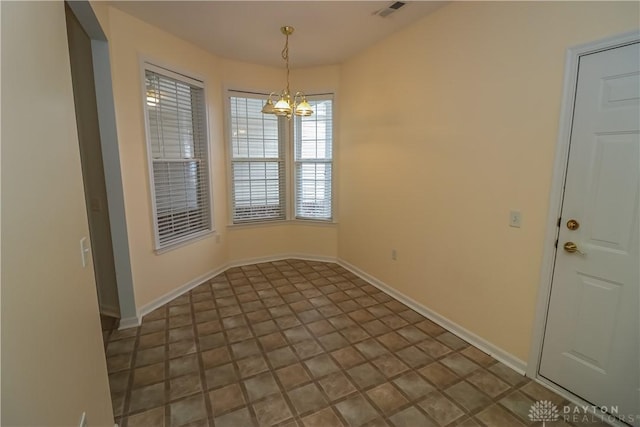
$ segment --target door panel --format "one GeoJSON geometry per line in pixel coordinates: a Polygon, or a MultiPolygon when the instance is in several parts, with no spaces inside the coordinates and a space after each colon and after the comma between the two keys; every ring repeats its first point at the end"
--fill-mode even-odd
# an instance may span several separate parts
{"type": "Polygon", "coordinates": [[[590,226],[587,244],[597,246],[601,249],[609,248],[615,250],[626,252],[629,247],[631,236],[629,232],[638,213],[638,188],[637,183],[639,178],[637,164],[639,156],[638,132],[631,132],[597,136],[594,149],[593,172],[590,182],[590,191],[587,195],[587,201],[588,205],[586,211],[591,217],[586,220],[590,226]]]}
{"type": "Polygon", "coordinates": [[[579,282],[578,287],[577,315],[574,329],[590,331],[590,334],[575,334],[569,352],[576,360],[580,361],[604,372],[605,367],[609,366],[609,357],[612,340],[615,333],[616,318],[615,314],[620,302],[620,284],[598,278],[578,274],[577,278],[579,282]],[[594,336],[601,337],[601,340],[593,340],[594,336]]]}
{"type": "Polygon", "coordinates": [[[640,255],[638,234],[640,190],[640,46],[637,43],[580,57],[569,155],[558,243],[540,370],[541,375],[595,405],[618,408],[619,414],[640,414],[639,301],[639,273],[640,255]],[[578,251],[572,252],[563,249],[566,242],[576,243],[578,251]],[[575,219],[580,227],[571,229],[566,225],[569,219],[575,219]]]}

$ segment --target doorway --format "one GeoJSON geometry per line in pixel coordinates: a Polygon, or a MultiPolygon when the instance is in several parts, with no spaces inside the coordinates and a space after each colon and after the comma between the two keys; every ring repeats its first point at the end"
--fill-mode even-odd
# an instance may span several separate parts
{"type": "Polygon", "coordinates": [[[554,248],[546,250],[538,311],[539,325],[532,350],[530,375],[563,389],[611,419],[615,418],[634,426],[640,426],[640,323],[638,315],[640,298],[639,250],[640,179],[640,35],[634,34],[576,48],[569,51],[565,95],[565,114],[559,143],[554,187],[557,201],[552,200],[550,233],[554,248]]]}
{"type": "MultiPolygon", "coordinates": [[[[74,31],[79,35],[83,45],[84,55],[79,62],[79,67],[84,67],[83,72],[90,98],[83,99],[89,109],[87,120],[93,120],[92,136],[93,140],[89,141],[101,156],[102,178],[104,185],[100,202],[93,202],[93,209],[106,209],[111,237],[111,255],[114,265],[116,290],[109,290],[112,300],[116,292],[120,318],[120,329],[137,326],[140,322],[136,309],[128,234],[125,211],[122,177],[116,125],[110,62],[109,45],[105,34],[91,4],[85,0],[78,0],[64,3],[68,20],[76,26],[74,31]],[[87,49],[87,35],[91,47],[87,49]],[[106,188],[106,203],[104,196],[106,188]]],[[[91,196],[86,196],[88,216],[91,228],[92,205],[91,196]]],[[[103,303],[109,298],[102,300],[100,310],[110,310],[113,314],[113,308],[103,303]]],[[[77,92],[75,75],[71,75],[75,98],[77,92]]],[[[77,117],[78,124],[84,124],[84,117],[77,117]]],[[[88,112],[77,107],[77,112],[84,114],[88,112]]],[[[81,158],[84,175],[84,159],[81,158]]],[[[90,229],[91,236],[93,241],[93,230],[90,229]]],[[[96,257],[98,253],[94,251],[92,255],[96,257]]],[[[71,62],[75,60],[71,53],[71,62]]],[[[105,243],[104,250],[108,250],[105,243]]]]}
{"type": "Polygon", "coordinates": [[[69,6],[65,3],[65,10],[76,116],[83,179],[92,253],[97,290],[98,301],[103,330],[113,329],[121,317],[113,251],[106,186],[97,108],[92,56],[91,40],[69,6]]]}

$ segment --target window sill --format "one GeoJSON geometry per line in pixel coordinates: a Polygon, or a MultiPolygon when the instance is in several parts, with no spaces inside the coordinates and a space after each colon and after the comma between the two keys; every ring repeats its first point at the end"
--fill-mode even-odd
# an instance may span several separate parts
{"type": "Polygon", "coordinates": [[[333,228],[339,224],[334,220],[330,221],[314,220],[292,219],[290,220],[281,220],[258,222],[235,224],[228,224],[227,227],[230,230],[235,230],[256,228],[273,227],[290,225],[301,226],[305,226],[328,227],[333,228]]]}

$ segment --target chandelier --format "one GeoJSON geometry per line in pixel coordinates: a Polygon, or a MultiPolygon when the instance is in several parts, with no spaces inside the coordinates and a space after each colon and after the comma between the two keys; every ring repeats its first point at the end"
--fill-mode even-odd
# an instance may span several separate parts
{"type": "Polygon", "coordinates": [[[294,31],[294,27],[290,26],[283,26],[280,31],[285,35],[286,41],[282,53],[282,57],[286,65],[286,88],[280,92],[278,100],[274,103],[274,98],[277,94],[273,92],[270,94],[262,110],[263,114],[274,114],[278,116],[285,116],[290,119],[294,113],[297,116],[309,116],[314,113],[310,105],[306,100],[304,93],[300,92],[296,92],[292,97],[290,92],[289,81],[290,68],[289,67],[289,48],[288,43],[289,37],[294,31]]]}

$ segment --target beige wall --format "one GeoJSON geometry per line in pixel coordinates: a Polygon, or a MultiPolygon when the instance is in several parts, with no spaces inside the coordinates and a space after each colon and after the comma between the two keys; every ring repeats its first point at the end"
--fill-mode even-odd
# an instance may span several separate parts
{"type": "Polygon", "coordinates": [[[229,249],[230,259],[237,262],[248,261],[264,258],[288,256],[317,257],[332,259],[336,258],[338,236],[337,231],[337,226],[328,224],[307,225],[301,222],[293,222],[289,224],[277,223],[269,225],[254,226],[250,225],[229,228],[229,249]]]}
{"type": "Polygon", "coordinates": [[[117,129],[120,154],[135,297],[138,308],[187,283],[227,263],[225,236],[221,226],[224,222],[224,206],[219,203],[214,203],[214,224],[222,235],[219,243],[214,235],[161,254],[155,254],[151,202],[142,99],[142,82],[141,60],[147,59],[161,66],[173,67],[177,71],[204,80],[208,104],[213,198],[216,202],[224,197],[224,175],[219,172],[224,167],[222,146],[221,117],[221,104],[212,101],[221,97],[219,68],[217,59],[198,49],[170,35],[110,7],[108,11],[108,18],[100,21],[109,25],[105,30],[109,39],[117,129]]]}
{"type": "Polygon", "coordinates": [[[561,100],[565,54],[567,47],[638,28],[639,3],[517,2],[454,2],[344,64],[341,77],[341,156],[339,252],[340,257],[522,360],[527,358],[531,337],[561,100]],[[508,227],[509,209],[520,209],[523,216],[522,229],[508,227]],[[398,261],[391,261],[391,248],[398,250],[398,261]]]}
{"type": "MultiPolygon", "coordinates": [[[[287,223],[275,228],[271,225],[259,227],[229,227],[228,185],[225,123],[226,89],[261,91],[277,90],[284,86],[284,70],[222,59],[213,55],[103,3],[96,3],[93,7],[109,38],[116,115],[134,285],[137,307],[141,308],[177,288],[229,263],[282,254],[300,253],[335,257],[337,252],[337,236],[335,227],[321,227],[287,223]],[[219,240],[212,236],[161,254],[155,254],[142,101],[141,58],[145,58],[160,65],[205,80],[208,109],[215,224],[219,240]]],[[[299,74],[292,72],[292,84],[308,84],[307,92],[338,89],[339,67],[323,67],[299,74]]]]}
{"type": "Polygon", "coordinates": [[[89,235],[84,199],[65,25],[63,2],[2,2],[2,280],[1,332],[2,338],[2,426],[26,425],[69,426],[78,425],[82,412],[86,411],[91,426],[114,426],[99,319],[93,267],[81,267],[79,239],[89,235]]]}

